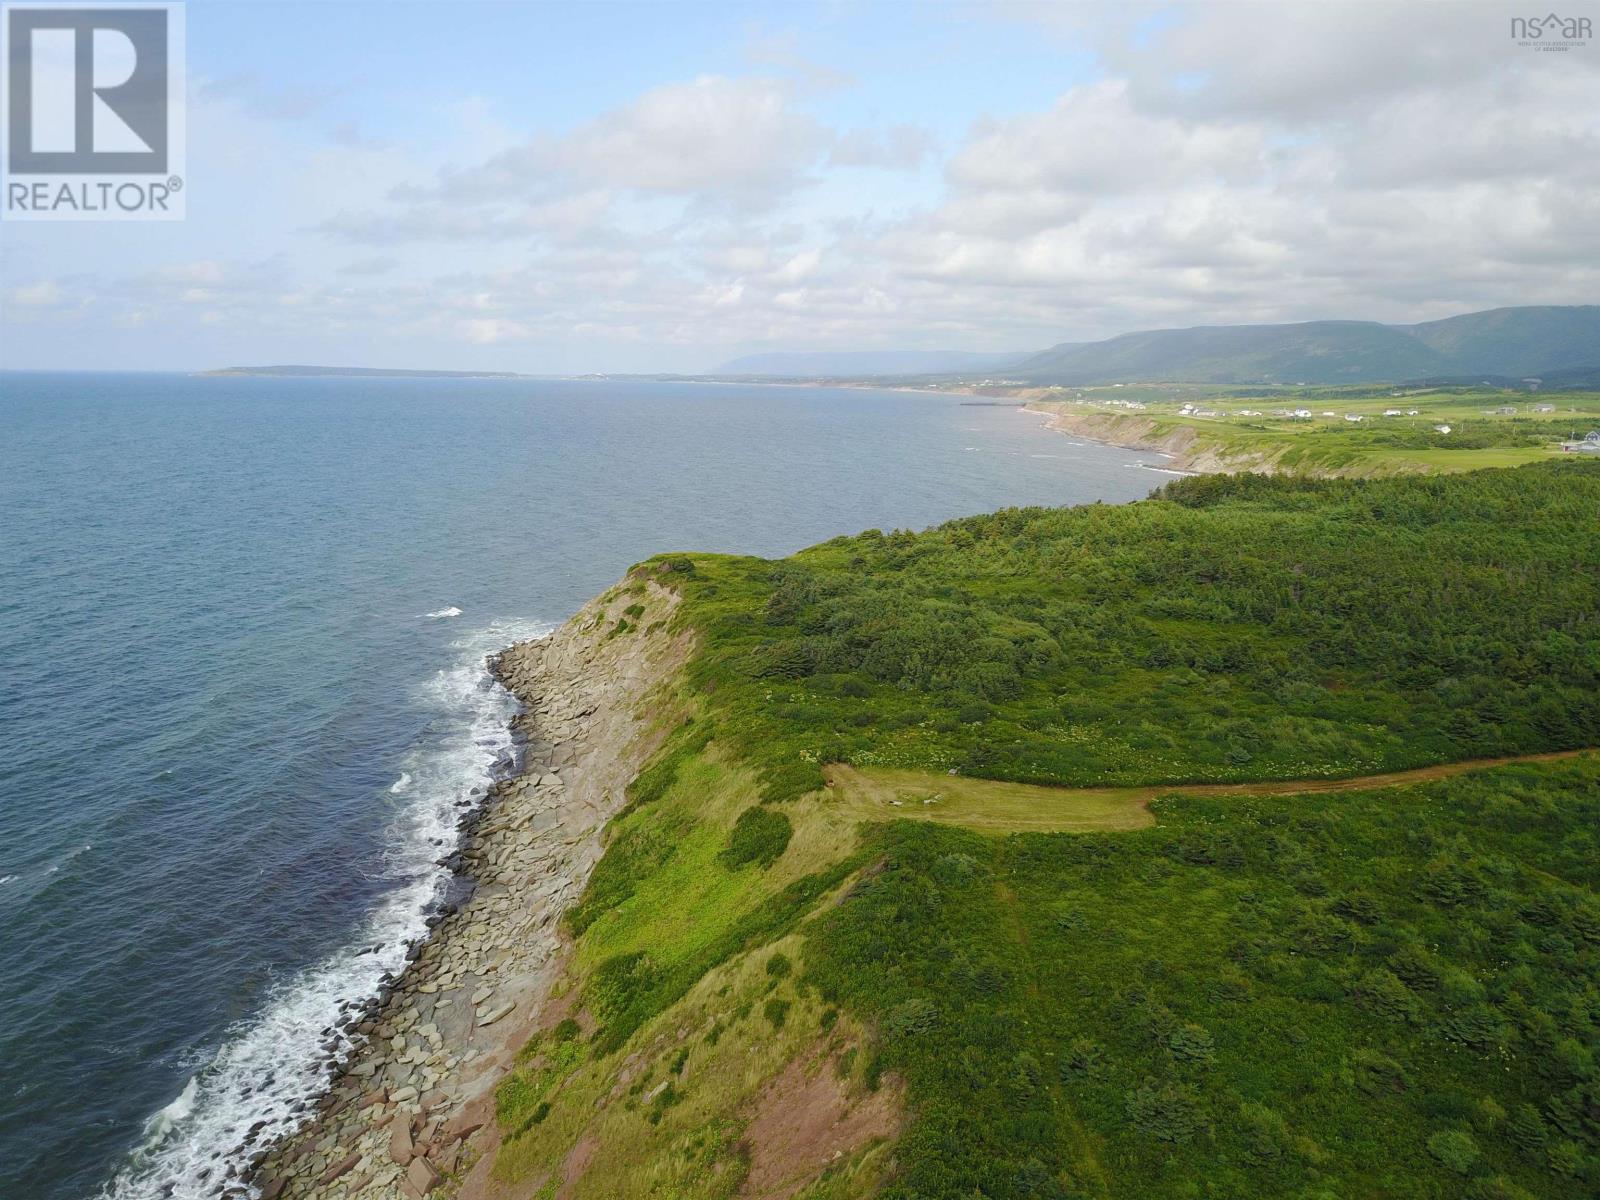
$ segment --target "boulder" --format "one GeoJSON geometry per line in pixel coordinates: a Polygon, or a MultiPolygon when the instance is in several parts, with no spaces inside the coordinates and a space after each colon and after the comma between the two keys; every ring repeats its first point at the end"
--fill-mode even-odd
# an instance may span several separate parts
{"type": "Polygon", "coordinates": [[[440,1181],[441,1177],[439,1173],[426,1157],[419,1156],[414,1158],[407,1169],[404,1179],[408,1191],[416,1197],[426,1196],[440,1181]]]}
{"type": "Polygon", "coordinates": [[[361,1160],[360,1152],[353,1152],[332,1165],[320,1176],[320,1185],[325,1186],[340,1178],[355,1168],[361,1160]]]}
{"type": "Polygon", "coordinates": [[[410,1114],[402,1112],[396,1114],[390,1122],[390,1155],[393,1161],[402,1166],[408,1166],[416,1154],[412,1135],[410,1114]]]}
{"type": "Polygon", "coordinates": [[[500,1020],[512,1011],[514,1004],[506,1003],[494,1007],[479,1018],[477,1023],[479,1027],[489,1026],[500,1020]]]}

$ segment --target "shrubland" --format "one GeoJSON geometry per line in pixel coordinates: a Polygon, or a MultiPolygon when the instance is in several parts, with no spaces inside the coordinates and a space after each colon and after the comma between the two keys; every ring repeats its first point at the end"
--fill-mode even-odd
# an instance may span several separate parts
{"type": "Polygon", "coordinates": [[[618,611],[646,577],[678,591],[697,651],[658,699],[674,730],[633,786],[582,901],[569,912],[568,1022],[542,1036],[501,1090],[502,1176],[533,1181],[589,1140],[606,1169],[576,1181],[572,1195],[734,1196],[761,1167],[761,1100],[786,1062],[837,1074],[842,1105],[890,1094],[902,1116],[814,1172],[799,1194],[816,1197],[1567,1197],[1600,1192],[1600,763],[1585,755],[1335,793],[1250,794],[1251,782],[1337,778],[1600,744],[1600,464],[1557,462],[1504,471],[1360,481],[1221,475],[1183,480],[1134,505],[1002,511],[917,533],[868,531],[777,561],[687,553],[647,561],[614,594],[618,611]],[[1150,820],[1046,834],[1022,818],[1026,805],[1109,785],[1157,787],[1150,820]],[[1009,780],[1004,809],[985,822],[926,821],[948,780],[1009,780]],[[862,810],[830,763],[864,779],[926,780],[926,798],[905,808],[862,810]]]}

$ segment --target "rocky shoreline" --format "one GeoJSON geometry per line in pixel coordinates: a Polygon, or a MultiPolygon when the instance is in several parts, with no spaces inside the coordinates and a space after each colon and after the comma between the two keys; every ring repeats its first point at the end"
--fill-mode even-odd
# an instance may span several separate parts
{"type": "Polygon", "coordinates": [[[690,635],[670,629],[677,596],[651,582],[627,582],[587,606],[549,637],[513,645],[489,660],[490,671],[522,704],[512,723],[522,753],[477,809],[463,818],[461,845],[445,862],[456,871],[451,901],[428,920],[433,933],[411,951],[409,965],[384,993],[347,1014],[342,1033],[357,1042],[313,1115],[295,1135],[258,1155],[247,1193],[268,1200],[384,1200],[439,1195],[493,1195],[490,1171],[499,1136],[494,1121],[494,1091],[530,1034],[554,1020],[553,992],[565,969],[568,950],[559,917],[578,898],[603,850],[604,826],[625,802],[625,788],[667,731],[646,703],[687,657],[690,635]],[[630,611],[607,615],[607,603],[630,611]]]}

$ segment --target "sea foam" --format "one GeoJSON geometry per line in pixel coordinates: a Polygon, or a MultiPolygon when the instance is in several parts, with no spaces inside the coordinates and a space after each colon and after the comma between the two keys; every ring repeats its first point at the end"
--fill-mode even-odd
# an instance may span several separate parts
{"type": "Polygon", "coordinates": [[[216,1054],[187,1081],[178,1096],[147,1119],[141,1143],[101,1193],[102,1200],[212,1200],[254,1152],[297,1129],[309,1116],[333,1073],[324,1042],[337,1041],[336,1056],[345,1058],[354,1044],[334,1027],[349,1008],[376,994],[387,978],[402,972],[408,947],[426,935],[425,917],[444,893],[450,873],[437,862],[458,842],[457,822],[464,808],[481,800],[498,764],[514,751],[509,723],[517,702],[487,673],[486,656],[507,644],[547,635],[550,625],[520,621],[492,625],[452,644],[456,661],[422,685],[419,699],[433,713],[429,736],[402,758],[401,781],[410,780],[390,819],[384,873],[393,886],[350,939],[347,949],[287,979],[271,990],[255,1015],[231,1029],[216,1054]]]}

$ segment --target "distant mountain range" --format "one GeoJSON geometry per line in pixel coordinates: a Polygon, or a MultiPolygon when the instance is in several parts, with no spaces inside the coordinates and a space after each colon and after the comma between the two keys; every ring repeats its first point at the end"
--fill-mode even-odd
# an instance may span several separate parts
{"type": "Polygon", "coordinates": [[[1007,378],[1039,384],[1083,385],[1125,382],[1180,382],[1226,384],[1358,384],[1476,376],[1524,377],[1600,369],[1600,305],[1501,308],[1414,325],[1390,325],[1361,321],[1323,321],[1282,325],[1215,326],[1135,332],[1096,342],[1060,344],[1032,355],[961,355],[953,353],[771,354],[745,357],[723,365],[718,373],[784,376],[927,375],[1003,372],[1007,378]]]}

